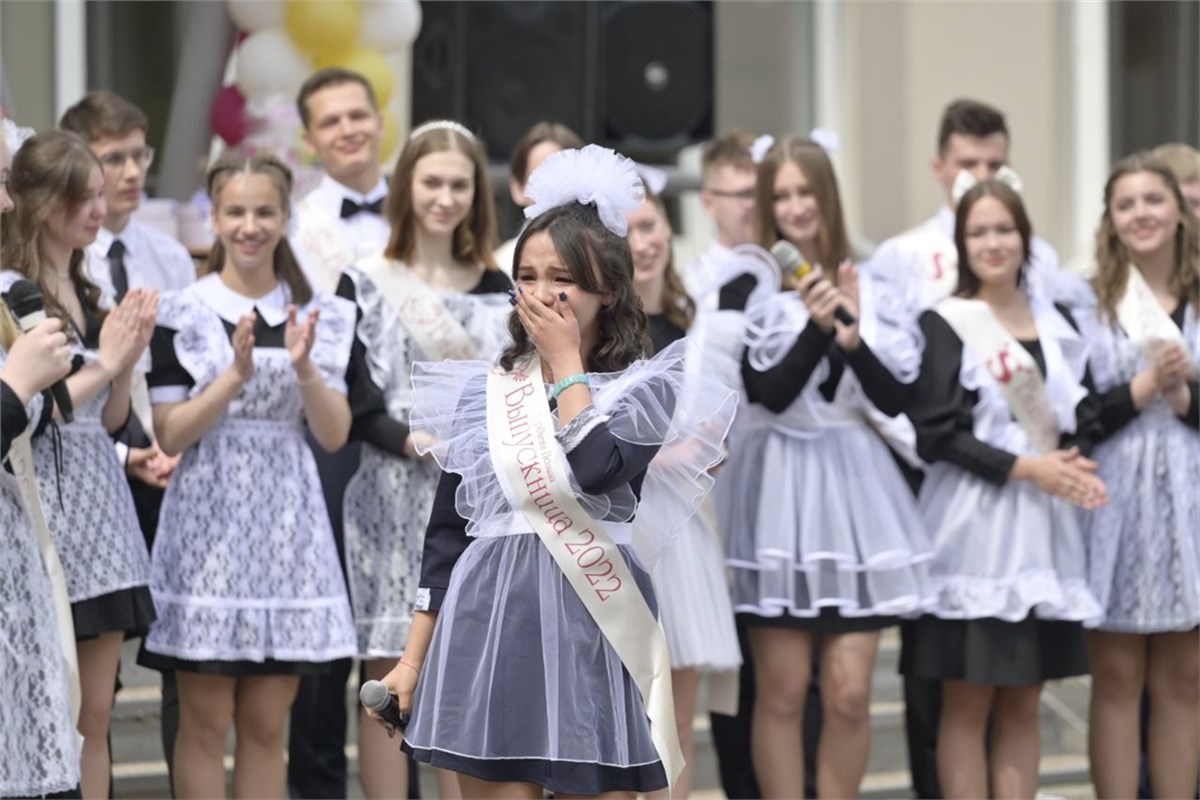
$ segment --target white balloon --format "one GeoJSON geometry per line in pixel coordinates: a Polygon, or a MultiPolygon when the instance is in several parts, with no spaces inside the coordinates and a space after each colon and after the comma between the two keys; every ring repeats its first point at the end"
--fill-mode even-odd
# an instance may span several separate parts
{"type": "Polygon", "coordinates": [[[362,21],[359,38],[360,44],[386,51],[409,46],[415,41],[420,30],[422,19],[420,4],[415,0],[360,0],[360,7],[362,11],[362,21]]]}
{"type": "Polygon", "coordinates": [[[281,30],[267,30],[253,33],[242,42],[238,49],[235,82],[238,88],[247,99],[255,98],[278,92],[294,95],[313,70],[307,58],[294,47],[286,33],[281,30]]]}
{"type": "Polygon", "coordinates": [[[230,16],[239,29],[246,32],[254,32],[273,29],[282,30],[285,23],[284,19],[285,3],[281,0],[228,0],[228,8],[230,16]]]}

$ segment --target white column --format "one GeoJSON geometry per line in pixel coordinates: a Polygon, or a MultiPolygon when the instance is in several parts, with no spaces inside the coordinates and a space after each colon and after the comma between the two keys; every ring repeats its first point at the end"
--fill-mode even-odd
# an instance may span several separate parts
{"type": "Polygon", "coordinates": [[[54,66],[55,120],[68,108],[79,100],[87,91],[87,61],[86,6],[84,0],[55,0],[54,17],[54,66]]]}
{"type": "Polygon", "coordinates": [[[1071,178],[1072,182],[1070,220],[1071,242],[1081,251],[1090,252],[1103,205],[1103,188],[1111,167],[1108,14],[1108,3],[1088,0],[1073,0],[1071,11],[1070,50],[1072,54],[1070,102],[1072,141],[1068,154],[1072,161],[1071,178]]]}

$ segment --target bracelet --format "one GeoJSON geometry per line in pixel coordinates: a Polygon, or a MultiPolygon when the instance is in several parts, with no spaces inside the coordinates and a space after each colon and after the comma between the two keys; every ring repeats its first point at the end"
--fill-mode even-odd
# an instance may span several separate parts
{"type": "Polygon", "coordinates": [[[590,386],[590,380],[587,374],[581,373],[570,376],[558,381],[553,386],[551,392],[551,398],[556,399],[565,390],[571,386],[577,384],[581,384],[590,386]]]}
{"type": "Polygon", "coordinates": [[[400,659],[397,663],[407,667],[415,673],[419,678],[420,670],[402,659],[400,659]]]}

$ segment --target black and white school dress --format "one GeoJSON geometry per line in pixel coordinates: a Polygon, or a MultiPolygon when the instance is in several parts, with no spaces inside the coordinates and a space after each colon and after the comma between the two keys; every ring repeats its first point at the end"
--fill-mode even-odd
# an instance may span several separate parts
{"type": "MultiPolygon", "coordinates": [[[[1038,455],[1025,430],[1017,422],[995,378],[935,309],[920,316],[926,347],[910,413],[916,427],[920,454],[930,463],[917,503],[935,544],[932,568],[937,600],[919,621],[901,656],[901,673],[927,679],[956,680],[985,685],[1031,685],[1088,672],[1082,624],[1095,625],[1101,609],[1087,585],[1081,516],[1083,511],[1027,482],[1008,479],[1016,457],[1038,455]]],[[[1031,302],[1039,339],[1020,343],[1036,361],[1061,432],[1060,447],[1079,446],[1086,454],[1098,434],[1096,407],[1087,387],[1087,347],[1064,308],[1034,298],[1031,302]]]]}
{"type": "MultiPolygon", "coordinates": [[[[64,568],[77,640],[117,631],[130,635],[142,635],[156,617],[149,587],[150,561],[122,463],[118,459],[112,438],[102,423],[102,412],[110,394],[108,385],[87,402],[75,406],[73,423],[52,425],[33,440],[33,456],[47,524],[64,568]]],[[[73,373],[98,359],[100,317],[80,295],[86,321],[84,332],[72,325],[69,345],[74,358],[73,373]]],[[[6,293],[15,281],[25,277],[13,271],[0,272],[0,293],[6,293]]]]}
{"type": "MultiPolygon", "coordinates": [[[[491,463],[486,417],[486,376],[493,365],[480,361],[447,361],[415,367],[412,425],[443,443],[433,450],[443,469],[426,537],[417,609],[438,612],[437,625],[417,687],[404,747],[418,760],[487,780],[531,782],[558,793],[593,794],[610,791],[652,791],[668,785],[641,697],[626,669],[528,520],[515,510],[491,463]]],[[[648,502],[643,487],[649,465],[661,447],[707,430],[728,428],[735,395],[715,382],[683,401],[684,342],[618,373],[590,375],[592,404],[554,435],[565,453],[577,499],[614,539],[652,612],[657,604],[646,566],[686,520],[672,516],[679,502],[648,502]],[[655,542],[634,534],[634,515],[649,515],[655,542]],[[684,427],[681,416],[699,424],[684,427]]],[[[701,442],[691,458],[680,458],[672,474],[689,477],[694,498],[703,499],[708,471],[720,453],[720,440],[701,442]]]]}
{"type": "MultiPolygon", "coordinates": [[[[1192,400],[1186,413],[1179,417],[1160,396],[1139,412],[1134,408],[1129,387],[1133,378],[1147,366],[1143,352],[1118,322],[1099,311],[1090,292],[1084,303],[1073,309],[1090,346],[1091,370],[1099,395],[1105,439],[1094,453],[1111,502],[1087,516],[1085,528],[1089,585],[1104,611],[1100,629],[1119,633],[1146,634],[1193,630],[1200,625],[1200,387],[1195,378],[1188,382],[1192,400]]],[[[1200,370],[1200,329],[1196,309],[1183,300],[1169,317],[1181,334],[1195,369],[1200,370]]]]}
{"type": "MultiPolygon", "coordinates": [[[[160,613],[139,656],[139,663],[152,668],[236,676],[320,672],[327,662],[355,655],[353,620],[314,459],[305,439],[303,401],[284,341],[289,293],[284,283],[257,300],[238,295],[212,273],[186,289],[160,297],[159,322],[152,343],[152,368],[148,378],[152,404],[182,402],[199,394],[233,363],[232,333],[241,315],[256,312],[254,373],[215,424],[182,457],[166,493],[154,546],[152,590],[160,613]]],[[[310,358],[325,385],[344,394],[355,328],[356,306],[345,299],[320,293],[298,310],[300,320],[318,309],[320,313],[310,358]]]]}
{"type": "MultiPolygon", "coordinates": [[[[34,797],[71,791],[80,784],[80,739],[71,715],[70,693],[50,581],[39,552],[38,539],[21,500],[16,480],[6,464],[0,468],[0,643],[0,747],[0,797],[34,797]]],[[[31,424],[42,426],[48,423],[52,404],[39,394],[26,409],[8,385],[0,381],[0,463],[7,460],[11,442],[31,424]]],[[[0,349],[0,368],[6,356],[0,349]]]]}
{"type": "Polygon", "coordinates": [[[860,347],[847,354],[812,321],[801,299],[793,292],[780,293],[747,308],[747,344],[742,371],[745,401],[731,437],[731,455],[718,479],[717,501],[734,581],[734,602],[739,622],[748,626],[784,627],[815,633],[839,633],[879,629],[897,623],[897,616],[921,611],[933,596],[927,566],[933,552],[906,482],[880,431],[908,426],[902,415],[919,360],[919,338],[903,328],[906,323],[905,306],[889,286],[863,269],[860,273],[860,347]]]}
{"type": "MultiPolygon", "coordinates": [[[[362,271],[350,267],[342,279],[352,281],[362,314],[358,336],[365,346],[370,380],[380,388],[393,431],[388,438],[397,446],[384,449],[369,439],[363,448],[359,468],[347,486],[344,503],[346,568],[357,633],[358,655],[363,658],[399,658],[407,641],[419,577],[423,539],[441,472],[436,463],[404,457],[403,452],[413,400],[411,364],[431,359],[408,332],[386,297],[362,271]]],[[[513,284],[503,273],[489,269],[469,294],[435,290],[446,309],[471,339],[480,357],[491,360],[508,340],[506,321],[511,310],[505,293],[513,284]]]]}

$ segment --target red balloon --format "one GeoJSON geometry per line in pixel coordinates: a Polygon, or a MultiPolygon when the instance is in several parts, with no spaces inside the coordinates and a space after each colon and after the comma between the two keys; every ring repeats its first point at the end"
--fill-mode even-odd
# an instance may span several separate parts
{"type": "Polygon", "coordinates": [[[231,147],[236,146],[244,139],[248,131],[245,116],[246,100],[235,85],[228,85],[220,89],[215,98],[211,110],[211,128],[231,147]]]}

